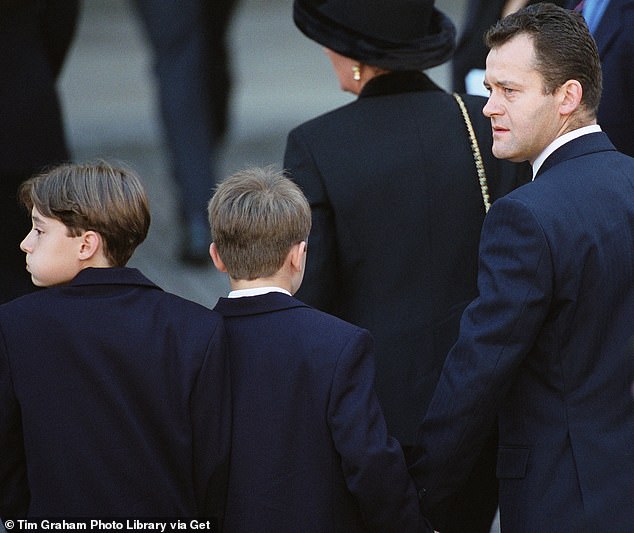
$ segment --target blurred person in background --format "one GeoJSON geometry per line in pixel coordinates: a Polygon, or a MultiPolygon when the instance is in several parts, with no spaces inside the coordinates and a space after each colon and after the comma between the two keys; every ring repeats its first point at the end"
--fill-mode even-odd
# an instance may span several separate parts
{"type": "MultiPolygon", "coordinates": [[[[466,5],[466,13],[462,30],[452,62],[452,85],[454,91],[489,96],[483,84],[485,63],[488,50],[484,42],[484,35],[487,30],[500,19],[515,11],[528,5],[535,4],[539,0],[467,0],[466,5]]],[[[551,2],[563,7],[567,0],[556,0],[551,2]]]]}
{"type": "Polygon", "coordinates": [[[180,254],[181,261],[191,265],[208,265],[210,240],[206,212],[206,204],[217,181],[219,144],[228,126],[228,114],[230,83],[229,59],[226,47],[226,34],[236,0],[208,2],[201,0],[187,0],[180,2],[165,0],[134,0],[148,37],[154,56],[161,114],[167,143],[171,157],[172,173],[177,188],[179,216],[184,230],[180,254]]]}
{"type": "Polygon", "coordinates": [[[25,268],[24,255],[18,246],[30,227],[29,215],[20,206],[16,196],[19,185],[30,176],[46,167],[65,161],[70,157],[65,135],[62,115],[56,85],[73,38],[79,11],[79,3],[75,0],[3,0],[0,4],[0,74],[2,78],[0,89],[0,246],[2,257],[0,264],[0,304],[35,289],[25,268]]]}
{"type": "Polygon", "coordinates": [[[566,6],[582,13],[597,44],[602,70],[603,92],[597,115],[598,121],[618,150],[634,157],[634,107],[631,101],[634,89],[634,0],[572,0],[566,6]]]}

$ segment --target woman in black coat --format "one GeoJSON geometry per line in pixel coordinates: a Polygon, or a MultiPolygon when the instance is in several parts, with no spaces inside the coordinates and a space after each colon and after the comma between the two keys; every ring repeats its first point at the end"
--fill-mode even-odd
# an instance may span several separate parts
{"type": "MultiPolygon", "coordinates": [[[[297,297],[310,304],[370,330],[376,341],[377,366],[376,386],[390,431],[406,447],[414,442],[415,432],[424,415],[446,355],[456,338],[462,309],[477,295],[476,280],[479,235],[487,203],[512,190],[524,177],[513,164],[495,160],[491,153],[491,126],[481,113],[485,101],[482,97],[462,96],[477,140],[486,179],[478,174],[470,137],[458,101],[435,84],[422,70],[448,62],[454,49],[455,28],[449,19],[433,7],[433,1],[415,0],[352,2],[344,0],[295,0],[294,21],[301,31],[326,48],[342,88],[359,96],[354,102],[300,125],[288,135],[284,166],[305,192],[314,213],[305,278],[297,297]]],[[[497,482],[495,478],[495,443],[493,439],[464,493],[448,504],[453,521],[443,531],[489,532],[497,504],[497,482]]]]}

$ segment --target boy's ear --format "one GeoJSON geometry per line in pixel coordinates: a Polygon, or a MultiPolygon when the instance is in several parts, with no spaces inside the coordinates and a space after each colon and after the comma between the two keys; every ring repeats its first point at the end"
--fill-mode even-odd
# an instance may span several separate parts
{"type": "Polygon", "coordinates": [[[216,269],[220,272],[226,273],[227,271],[226,267],[219,254],[216,246],[213,241],[210,246],[209,251],[211,258],[216,269]]]}
{"type": "Polygon", "coordinates": [[[291,261],[291,265],[294,271],[299,271],[303,270],[305,257],[307,246],[306,240],[301,242],[294,245],[291,249],[289,253],[291,261]]]}
{"type": "Polygon", "coordinates": [[[93,258],[96,254],[102,250],[103,244],[102,238],[100,234],[93,230],[87,230],[82,234],[81,239],[79,253],[79,260],[85,261],[93,258]]]}

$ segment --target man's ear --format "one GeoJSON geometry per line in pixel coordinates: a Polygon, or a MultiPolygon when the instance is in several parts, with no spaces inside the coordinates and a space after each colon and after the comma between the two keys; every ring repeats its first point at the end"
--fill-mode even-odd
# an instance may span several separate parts
{"type": "Polygon", "coordinates": [[[226,267],[219,254],[216,246],[214,242],[212,242],[209,249],[210,256],[216,269],[220,272],[226,273],[227,271],[226,267]]]}
{"type": "Polygon", "coordinates": [[[102,236],[97,232],[93,230],[87,230],[81,235],[81,239],[79,253],[79,259],[82,261],[86,261],[91,259],[103,249],[103,245],[102,236]]]}
{"type": "Polygon", "coordinates": [[[307,247],[306,241],[302,241],[293,245],[289,253],[290,259],[290,263],[294,271],[301,271],[304,267],[304,258],[306,253],[307,247]]]}
{"type": "Polygon", "coordinates": [[[583,94],[583,90],[580,82],[576,80],[572,79],[567,81],[560,87],[561,97],[560,106],[559,110],[562,115],[568,116],[578,109],[581,104],[583,94]]]}

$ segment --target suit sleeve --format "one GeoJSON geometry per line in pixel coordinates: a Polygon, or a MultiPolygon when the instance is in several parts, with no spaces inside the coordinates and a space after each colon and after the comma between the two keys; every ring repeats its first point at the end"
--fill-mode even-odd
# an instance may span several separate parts
{"type": "Polygon", "coordinates": [[[310,152],[310,148],[303,139],[300,130],[296,129],[289,134],[284,159],[284,167],[290,178],[299,185],[309,202],[312,214],[312,226],[308,243],[307,263],[303,282],[296,296],[305,303],[329,313],[333,313],[335,296],[338,292],[336,284],[337,254],[334,214],[320,173],[310,152]]]}
{"type": "Polygon", "coordinates": [[[231,443],[231,405],[230,372],[226,336],[223,324],[219,319],[215,330],[210,339],[205,358],[192,393],[190,408],[193,428],[193,457],[194,479],[197,506],[200,518],[216,517],[220,526],[223,518],[228,484],[229,459],[231,443]]]}
{"type": "Polygon", "coordinates": [[[386,424],[373,388],[374,378],[374,368],[371,337],[367,331],[357,330],[339,357],[334,377],[328,411],[328,419],[335,446],[341,457],[342,466],[348,488],[357,501],[369,531],[431,531],[427,522],[420,514],[418,499],[413,481],[409,476],[401,448],[398,442],[388,435],[386,424]]]}
{"type": "Polygon", "coordinates": [[[0,518],[6,519],[13,518],[21,518],[26,516],[30,499],[26,473],[26,464],[22,432],[20,409],[13,388],[7,351],[0,323],[0,518]]]}
{"type": "Polygon", "coordinates": [[[550,250],[541,227],[529,209],[517,200],[503,198],[494,204],[485,219],[481,240],[478,282],[480,296],[468,306],[462,318],[458,340],[449,353],[424,420],[418,431],[417,448],[409,460],[416,460],[410,469],[418,487],[424,511],[432,517],[432,523],[438,527],[436,519],[442,511],[442,505],[468,474],[488,434],[483,430],[490,427],[519,367],[532,347],[549,310],[553,276],[550,250]]]}

